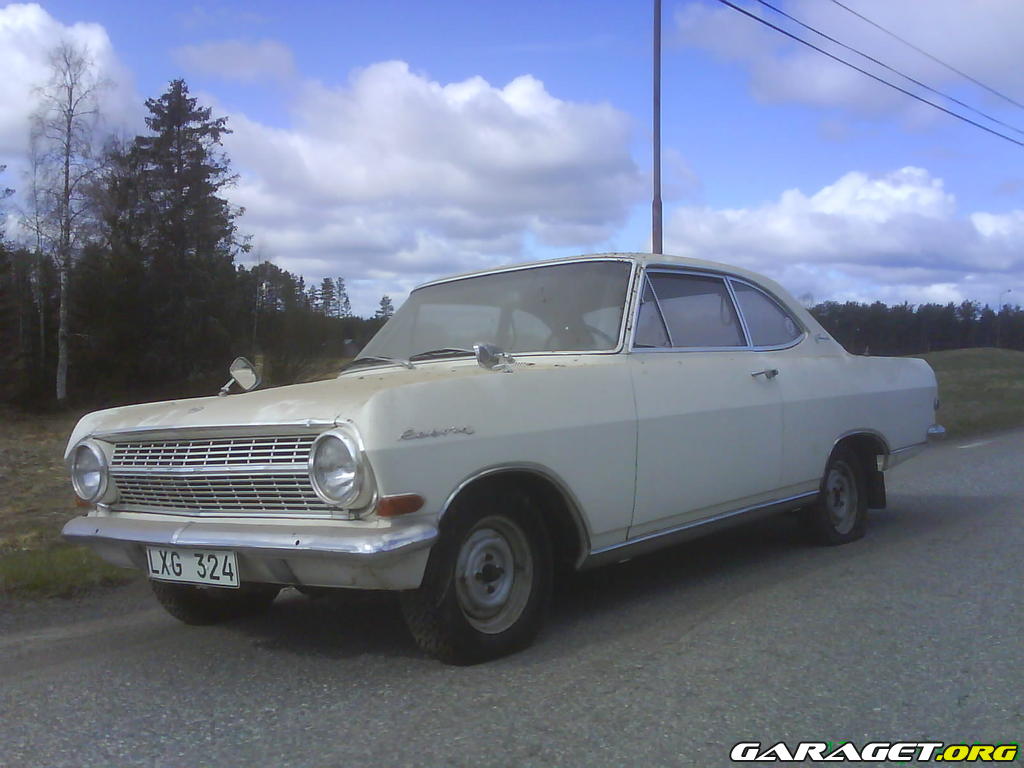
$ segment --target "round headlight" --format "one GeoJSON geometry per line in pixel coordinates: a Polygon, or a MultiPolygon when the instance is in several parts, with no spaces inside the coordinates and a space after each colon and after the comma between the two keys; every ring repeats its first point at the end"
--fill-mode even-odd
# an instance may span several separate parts
{"type": "Polygon", "coordinates": [[[340,429],[334,429],[319,435],[311,447],[309,459],[309,474],[314,490],[323,501],[334,506],[344,506],[356,502],[362,489],[363,468],[360,448],[357,439],[347,431],[340,429]]]}
{"type": "Polygon", "coordinates": [[[99,445],[89,439],[76,446],[72,454],[70,470],[73,487],[78,496],[88,502],[95,502],[101,499],[106,492],[108,484],[108,465],[105,455],[99,445]]]}

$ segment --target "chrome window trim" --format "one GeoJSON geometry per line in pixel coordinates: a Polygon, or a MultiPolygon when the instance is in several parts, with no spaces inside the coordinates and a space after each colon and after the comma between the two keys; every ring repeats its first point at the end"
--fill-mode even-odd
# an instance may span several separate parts
{"type": "MultiPolygon", "coordinates": [[[[752,335],[748,335],[748,342],[753,351],[774,351],[788,349],[804,341],[809,336],[809,331],[804,323],[776,296],[761,286],[749,280],[730,275],[726,277],[732,291],[731,282],[737,282],[752,288],[765,296],[783,311],[801,332],[792,341],[778,345],[766,345],[758,346],[752,344],[752,335]]],[[[738,312],[743,316],[743,312],[733,290],[734,300],[738,312]]],[[[746,328],[746,321],[744,316],[744,325],[746,328]]]]}
{"type": "MultiPolygon", "coordinates": [[[[644,303],[643,298],[643,294],[649,286],[654,299],[654,304],[665,333],[666,338],[668,339],[670,348],[674,346],[671,331],[667,324],[661,304],[660,299],[654,286],[646,272],[643,277],[643,283],[644,287],[640,293],[640,307],[638,308],[637,323],[639,319],[639,310],[644,303]]],[[[643,349],[655,349],[659,347],[644,346],[643,349]]]]}
{"type": "Polygon", "coordinates": [[[413,288],[410,294],[427,287],[474,278],[497,274],[571,264],[582,263],[591,263],[601,261],[609,261],[630,262],[634,267],[638,264],[635,256],[614,256],[610,255],[598,257],[582,257],[528,264],[510,265],[489,270],[441,278],[423,283],[413,288]]]}
{"type": "Polygon", "coordinates": [[[710,277],[724,279],[740,323],[746,344],[742,346],[712,347],[636,347],[635,342],[635,331],[639,316],[642,292],[638,292],[633,309],[633,332],[630,337],[628,352],[649,353],[753,352],[769,352],[789,349],[798,345],[808,338],[809,332],[805,324],[790,311],[786,305],[771,292],[756,283],[727,272],[711,269],[676,268],[671,265],[659,264],[649,264],[641,270],[645,280],[650,274],[664,273],[676,275],[691,275],[705,278],[710,277]],[[764,294],[781,308],[802,331],[793,341],[782,345],[764,346],[754,346],[745,317],[736,298],[730,281],[736,281],[749,286],[764,294]]]}
{"type": "Polygon", "coordinates": [[[745,343],[745,348],[753,348],[753,338],[751,333],[745,316],[740,307],[736,293],[731,279],[727,277],[725,282],[740,324],[745,343]]]}

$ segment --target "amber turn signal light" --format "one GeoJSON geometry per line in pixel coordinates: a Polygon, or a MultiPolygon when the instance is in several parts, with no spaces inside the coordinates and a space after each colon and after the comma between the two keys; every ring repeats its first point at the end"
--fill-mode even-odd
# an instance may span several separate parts
{"type": "Polygon", "coordinates": [[[394,517],[414,512],[422,508],[424,501],[422,497],[416,494],[402,494],[400,495],[386,496],[381,498],[378,502],[377,507],[377,514],[381,517],[394,517]]]}

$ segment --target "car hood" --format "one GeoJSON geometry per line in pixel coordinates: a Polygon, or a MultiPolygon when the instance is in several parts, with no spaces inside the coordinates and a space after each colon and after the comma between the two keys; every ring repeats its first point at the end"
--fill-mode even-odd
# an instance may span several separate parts
{"type": "Polygon", "coordinates": [[[501,375],[480,368],[474,360],[445,360],[420,364],[414,369],[395,367],[357,369],[331,380],[279,387],[222,397],[215,396],[150,403],[113,408],[88,414],[80,420],[69,440],[68,449],[87,436],[106,436],[112,439],[119,433],[151,432],[158,437],[162,430],[291,424],[325,425],[348,419],[358,421],[358,415],[372,397],[387,390],[424,386],[441,379],[501,375]]]}

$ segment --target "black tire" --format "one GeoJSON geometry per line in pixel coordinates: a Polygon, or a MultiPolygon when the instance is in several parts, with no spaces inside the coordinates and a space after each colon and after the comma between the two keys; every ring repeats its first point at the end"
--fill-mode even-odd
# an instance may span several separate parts
{"type": "Polygon", "coordinates": [[[845,447],[838,447],[834,451],[825,470],[817,502],[805,511],[804,518],[815,540],[823,545],[839,545],[849,543],[863,537],[866,531],[867,517],[867,486],[862,466],[856,454],[845,447]]]}
{"type": "Polygon", "coordinates": [[[550,544],[543,522],[527,496],[514,485],[491,485],[485,493],[469,494],[455,503],[442,520],[440,537],[432,549],[421,588],[400,593],[400,603],[407,626],[421,649],[445,663],[462,665],[473,664],[510,654],[529,646],[540,631],[550,598],[553,568],[550,544]]]}
{"type": "Polygon", "coordinates": [[[243,584],[237,589],[198,586],[150,580],[152,591],[164,609],[171,615],[186,624],[195,625],[208,625],[227,620],[260,613],[268,609],[280,591],[280,587],[266,584],[243,584]]]}

